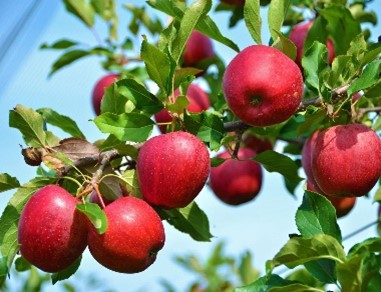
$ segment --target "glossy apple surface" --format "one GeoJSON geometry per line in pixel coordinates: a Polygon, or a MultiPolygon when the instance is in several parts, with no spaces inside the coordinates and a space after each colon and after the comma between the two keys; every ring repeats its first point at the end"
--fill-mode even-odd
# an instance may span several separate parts
{"type": "Polygon", "coordinates": [[[95,228],[90,228],[88,238],[89,250],[93,257],[102,265],[111,270],[122,273],[138,273],[148,268],[156,259],[157,253],[163,248],[165,240],[164,228],[160,218],[153,208],[140,199],[131,196],[119,198],[104,208],[108,224],[106,232],[102,234],[98,234],[95,228]]]}
{"type": "MultiPolygon", "coordinates": [[[[208,109],[210,106],[209,96],[202,88],[195,84],[190,84],[187,90],[186,95],[189,101],[189,103],[186,109],[192,113],[199,113],[203,111],[208,109]]],[[[169,114],[167,109],[164,109],[159,112],[155,114],[155,119],[157,123],[169,123],[173,120],[169,114]]],[[[159,125],[159,130],[160,128],[161,133],[166,133],[167,125],[159,125]]],[[[174,93],[175,99],[181,94],[177,88],[174,93]]]]}
{"type": "Polygon", "coordinates": [[[198,195],[205,183],[209,173],[210,166],[208,149],[200,139],[193,135],[182,131],[159,135],[146,141],[139,152],[137,160],[137,170],[140,187],[143,198],[148,202],[153,205],[165,208],[179,208],[187,206],[198,195]]]}
{"type": "Polygon", "coordinates": [[[295,112],[301,101],[303,90],[303,80],[301,72],[298,66],[288,57],[280,51],[274,48],[262,45],[254,45],[246,48],[236,55],[226,68],[223,79],[223,91],[228,105],[232,112],[243,122],[253,126],[268,126],[280,123],[290,118],[295,112]]]}
{"type": "MultiPolygon", "coordinates": [[[[289,35],[289,39],[295,44],[297,51],[297,55],[295,61],[298,65],[300,67],[302,67],[301,62],[302,56],[303,58],[304,46],[305,40],[308,34],[309,29],[313,25],[313,21],[309,21],[309,22],[304,23],[294,26],[289,35]]],[[[333,43],[331,39],[328,39],[326,45],[327,45],[328,55],[328,61],[330,65],[332,63],[335,56],[334,48],[333,43]]]]}
{"type": "Polygon", "coordinates": [[[256,153],[252,150],[248,148],[240,148],[238,154],[238,158],[242,160],[232,159],[230,154],[226,151],[218,155],[217,157],[227,159],[227,160],[217,167],[212,167],[210,174],[210,186],[215,195],[224,202],[231,205],[239,205],[253,200],[261,190],[262,182],[262,169],[259,163],[249,159],[255,157],[256,153]]]}
{"type": "Polygon", "coordinates": [[[375,132],[364,125],[358,124],[350,124],[346,125],[340,125],[331,127],[319,133],[314,148],[312,155],[312,168],[313,176],[318,186],[322,192],[328,195],[340,197],[351,196],[361,196],[367,194],[377,182],[381,174],[381,146],[379,137],[375,132]]]}
{"type": "Polygon", "coordinates": [[[214,51],[213,44],[210,38],[199,31],[195,30],[191,34],[185,46],[183,57],[184,66],[189,67],[196,67],[201,62],[214,57],[215,53],[214,51]]]}
{"type": "Polygon", "coordinates": [[[38,190],[29,200],[22,211],[18,226],[18,241],[20,245],[20,253],[26,260],[43,271],[52,273],[60,271],[66,268],[74,262],[83,252],[87,246],[88,222],[86,216],[77,210],[75,205],[81,202],[74,197],[64,189],[57,185],[48,185],[38,190]]]}
{"type": "Polygon", "coordinates": [[[94,111],[98,116],[102,110],[100,110],[101,106],[101,102],[106,88],[108,87],[117,80],[120,76],[117,74],[108,74],[98,80],[93,90],[92,95],[92,103],[94,111]]]}
{"type": "Polygon", "coordinates": [[[269,140],[267,139],[262,139],[258,137],[248,133],[245,133],[242,138],[242,144],[246,147],[251,149],[258,154],[268,150],[272,150],[274,147],[273,143],[269,140]]]}

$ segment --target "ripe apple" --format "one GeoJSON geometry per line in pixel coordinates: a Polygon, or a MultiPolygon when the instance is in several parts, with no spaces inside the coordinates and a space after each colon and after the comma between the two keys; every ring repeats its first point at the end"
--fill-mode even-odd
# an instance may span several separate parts
{"type": "Polygon", "coordinates": [[[246,147],[251,149],[257,153],[258,154],[268,150],[272,150],[274,147],[273,143],[269,140],[267,139],[263,139],[249,133],[245,133],[242,138],[242,144],[246,147]]]}
{"type": "Polygon", "coordinates": [[[137,273],[146,269],[156,260],[156,256],[159,250],[164,246],[165,238],[164,228],[160,218],[153,208],[142,200],[134,197],[130,196],[119,198],[110,204],[104,209],[107,219],[108,225],[105,233],[99,234],[93,226],[89,229],[88,240],[89,250],[93,257],[102,265],[111,270],[122,273],[137,273]]]}
{"type": "Polygon", "coordinates": [[[240,148],[238,152],[238,157],[240,160],[236,159],[232,159],[230,154],[226,151],[216,156],[227,160],[217,167],[212,167],[210,174],[210,187],[219,199],[230,205],[239,205],[250,201],[255,198],[261,189],[262,181],[262,169],[259,163],[248,159],[255,157],[256,153],[252,149],[246,148],[240,148]]]}
{"type": "Polygon", "coordinates": [[[140,149],[137,160],[137,170],[140,187],[143,198],[149,203],[153,205],[165,208],[181,208],[187,206],[199,193],[203,187],[208,176],[210,167],[209,154],[208,150],[204,143],[195,136],[189,133],[179,131],[160,135],[149,139],[140,149]]]}
{"type": "MultiPolygon", "coordinates": [[[[189,103],[186,109],[192,113],[199,113],[203,111],[209,109],[210,105],[209,97],[205,91],[196,84],[190,84],[187,90],[186,95],[189,101],[189,103]]],[[[173,120],[169,114],[167,109],[164,109],[159,112],[155,114],[155,119],[157,123],[168,123],[173,120]]],[[[159,130],[160,128],[161,133],[166,133],[167,125],[159,125],[159,130]]],[[[180,91],[177,89],[174,93],[174,97],[176,98],[180,95],[180,91]]]]}
{"type": "Polygon", "coordinates": [[[381,174],[381,145],[379,137],[375,132],[364,125],[360,124],[350,124],[346,125],[339,125],[331,127],[319,133],[316,139],[315,145],[312,154],[312,172],[316,182],[321,191],[328,195],[340,197],[351,196],[362,196],[369,192],[378,180],[381,174]]]}
{"type": "MultiPolygon", "coordinates": [[[[297,54],[295,62],[297,63],[300,68],[302,67],[301,62],[301,60],[303,56],[303,50],[306,37],[310,28],[313,24],[313,20],[305,23],[294,26],[289,35],[289,39],[295,44],[297,50],[297,54]]],[[[327,44],[326,42],[328,53],[328,60],[329,64],[332,64],[333,60],[335,57],[335,55],[333,43],[331,39],[327,39],[327,44]]]]}
{"type": "Polygon", "coordinates": [[[52,273],[60,271],[71,265],[83,252],[87,245],[88,226],[89,222],[85,215],[76,209],[76,204],[81,203],[63,188],[57,185],[48,185],[38,190],[29,200],[22,211],[18,225],[18,242],[20,245],[20,253],[26,260],[43,271],[52,273]]]}
{"type": "Polygon", "coordinates": [[[348,214],[353,208],[356,202],[357,197],[335,197],[326,195],[316,190],[310,182],[311,181],[307,181],[307,189],[311,191],[319,193],[327,198],[335,208],[337,218],[340,218],[348,214]]]}
{"type": "Polygon", "coordinates": [[[301,101],[303,90],[303,80],[301,72],[298,66],[292,60],[279,50],[268,46],[260,45],[254,45],[248,47],[239,53],[230,63],[227,67],[223,77],[223,90],[228,106],[235,115],[245,123],[254,126],[268,126],[283,122],[290,118],[296,111],[301,101]]]}
{"type": "Polygon", "coordinates": [[[186,67],[196,67],[201,62],[214,57],[215,55],[213,44],[210,38],[202,33],[196,30],[194,30],[191,34],[185,46],[183,57],[183,62],[186,67]]]}
{"type": "Polygon", "coordinates": [[[118,74],[108,74],[98,80],[93,90],[92,95],[92,103],[94,111],[97,115],[99,115],[101,110],[100,111],[101,105],[101,101],[103,97],[105,89],[106,88],[108,87],[113,83],[120,77],[118,74]]]}

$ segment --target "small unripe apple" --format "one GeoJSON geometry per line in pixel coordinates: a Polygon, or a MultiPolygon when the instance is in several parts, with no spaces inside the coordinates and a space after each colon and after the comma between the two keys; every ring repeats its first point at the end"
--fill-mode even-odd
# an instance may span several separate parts
{"type": "Polygon", "coordinates": [[[191,34],[185,46],[183,57],[183,62],[186,67],[196,67],[201,62],[214,57],[215,55],[213,44],[210,38],[199,31],[195,30],[191,34]]]}
{"type": "Polygon", "coordinates": [[[149,203],[153,205],[165,208],[181,208],[186,206],[194,200],[204,186],[209,173],[210,165],[208,149],[200,139],[189,133],[179,131],[160,135],[149,139],[140,149],[137,160],[137,171],[142,197],[149,203]]]}
{"type": "Polygon", "coordinates": [[[57,185],[48,185],[38,190],[29,200],[22,211],[18,225],[18,242],[20,245],[20,253],[28,262],[46,272],[54,273],[63,270],[72,264],[83,252],[87,245],[88,226],[89,222],[85,215],[76,209],[76,204],[81,203],[63,188],[57,185]]]}
{"type": "Polygon", "coordinates": [[[223,91],[228,105],[232,112],[243,122],[253,126],[269,126],[283,122],[290,118],[296,111],[301,101],[303,90],[303,80],[301,72],[298,66],[290,58],[280,51],[272,47],[261,45],[252,45],[243,50],[231,61],[227,67],[223,77],[223,91]]]}
{"type": "Polygon", "coordinates": [[[238,152],[238,159],[232,159],[230,153],[226,151],[217,155],[217,157],[227,159],[221,165],[211,168],[210,177],[210,186],[216,196],[224,202],[231,205],[239,205],[253,200],[261,190],[262,182],[262,169],[259,163],[249,159],[255,157],[256,153],[252,150],[248,148],[240,148],[238,152]]]}
{"type": "Polygon", "coordinates": [[[327,198],[335,208],[337,218],[340,218],[348,214],[353,208],[356,202],[357,197],[335,197],[326,195],[315,189],[312,184],[308,180],[307,183],[307,189],[311,191],[319,193],[327,198]]]}
{"type": "Polygon", "coordinates": [[[247,133],[245,133],[242,138],[242,142],[243,146],[244,146],[251,149],[257,153],[258,154],[268,150],[272,150],[274,147],[273,143],[269,140],[267,139],[263,139],[251,134],[247,133]]]}
{"type": "Polygon", "coordinates": [[[101,106],[101,102],[104,95],[105,89],[115,82],[120,76],[117,74],[108,74],[98,80],[93,90],[92,95],[92,103],[94,111],[98,116],[102,110],[100,110],[101,106]]]}
{"type": "MultiPolygon", "coordinates": [[[[301,62],[303,55],[305,39],[306,39],[308,32],[310,28],[313,24],[313,20],[305,23],[294,26],[289,35],[289,39],[295,44],[297,51],[297,55],[295,61],[297,63],[299,67],[302,67],[301,62]]],[[[328,56],[328,60],[329,64],[332,64],[333,60],[335,57],[335,53],[333,43],[331,39],[327,39],[326,46],[327,44],[328,56]]]]}
{"type": "Polygon", "coordinates": [[[153,208],[141,199],[129,196],[120,198],[114,201],[104,209],[107,219],[108,225],[105,233],[99,234],[94,227],[90,228],[88,236],[88,243],[90,252],[95,259],[102,265],[111,270],[122,273],[138,273],[148,268],[156,259],[157,253],[163,248],[165,240],[164,228],[160,218],[153,208]]]}
{"type": "Polygon", "coordinates": [[[378,180],[381,174],[381,145],[379,137],[375,132],[364,125],[360,124],[349,124],[347,125],[337,125],[320,132],[316,140],[312,155],[312,172],[316,182],[322,192],[328,195],[340,197],[351,196],[361,196],[366,194],[371,190],[378,180]]]}
{"type": "MultiPolygon", "coordinates": [[[[189,101],[189,103],[186,109],[191,113],[199,113],[206,110],[210,107],[210,103],[208,94],[201,88],[195,84],[190,84],[187,90],[186,95],[189,101]]],[[[167,109],[164,109],[159,112],[155,114],[155,119],[157,123],[169,123],[173,120],[169,114],[167,109]]],[[[161,133],[166,133],[167,125],[159,125],[159,130],[160,128],[161,133]]],[[[174,93],[174,97],[176,98],[180,95],[180,91],[177,89],[174,93]]]]}

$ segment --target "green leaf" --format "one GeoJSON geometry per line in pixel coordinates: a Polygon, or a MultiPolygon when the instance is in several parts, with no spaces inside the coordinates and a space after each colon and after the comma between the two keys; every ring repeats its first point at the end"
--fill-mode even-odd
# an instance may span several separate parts
{"type": "Polygon", "coordinates": [[[93,6],[85,0],[63,0],[64,3],[66,7],[67,11],[71,13],[81,20],[85,24],[89,27],[92,28],[94,23],[94,19],[95,13],[93,6]]]}
{"type": "Polygon", "coordinates": [[[7,276],[8,274],[8,267],[7,263],[8,261],[6,256],[2,256],[4,257],[0,257],[0,287],[3,287],[4,284],[7,276]]]}
{"type": "Polygon", "coordinates": [[[300,283],[295,283],[297,284],[291,284],[286,286],[280,287],[274,287],[269,289],[268,292],[322,292],[326,291],[323,289],[319,289],[305,285],[300,283]]]}
{"type": "Polygon", "coordinates": [[[282,26],[289,6],[290,4],[290,0],[272,0],[270,3],[268,11],[268,20],[269,28],[271,36],[275,42],[278,37],[278,33],[277,35],[276,31],[281,31],[282,26]]]}
{"type": "Polygon", "coordinates": [[[17,178],[13,177],[6,173],[1,173],[0,176],[0,192],[4,192],[12,189],[20,187],[20,184],[17,178]]]}
{"type": "Polygon", "coordinates": [[[252,256],[250,252],[247,252],[241,257],[241,261],[238,269],[240,280],[241,278],[241,283],[246,284],[252,283],[254,281],[259,278],[260,272],[254,268],[253,264],[252,263],[252,256]]]}
{"type": "Polygon", "coordinates": [[[286,280],[277,275],[273,274],[269,274],[271,275],[261,277],[254,282],[246,286],[240,287],[234,289],[234,292],[265,292],[269,291],[270,288],[275,287],[280,287],[290,285],[298,282],[294,281],[286,280]]]}
{"type": "Polygon", "coordinates": [[[304,69],[306,85],[314,92],[324,97],[328,97],[326,87],[325,89],[323,78],[325,73],[329,72],[329,68],[327,59],[328,53],[326,46],[319,42],[315,41],[311,47],[306,51],[304,56],[302,59],[302,64],[304,69]]]}
{"type": "Polygon", "coordinates": [[[342,241],[341,231],[339,226],[336,220],[336,213],[335,209],[327,198],[317,193],[305,191],[302,204],[298,209],[296,213],[296,222],[298,229],[303,237],[310,237],[319,234],[326,234],[331,236],[335,238],[340,242],[342,241]]]}
{"type": "MultiPolygon", "coordinates": [[[[161,110],[163,106],[162,102],[154,95],[149,92],[145,87],[133,79],[127,78],[128,79],[123,79],[116,82],[117,95],[118,94],[126,98],[135,106],[135,109],[140,110],[143,114],[151,115],[161,110]]],[[[105,104],[105,106],[102,102],[102,112],[104,112],[106,104],[109,103],[108,94],[109,94],[106,89],[105,104]]],[[[119,103],[118,101],[115,104],[115,110],[119,103]]],[[[122,112],[116,112],[119,113],[124,113],[122,112]]],[[[115,89],[114,92],[115,95],[115,89]]],[[[115,98],[112,99],[115,100],[115,98]]]]}
{"type": "Polygon", "coordinates": [[[381,251],[381,238],[369,238],[364,241],[356,244],[350,249],[348,253],[348,257],[353,257],[361,254],[374,253],[380,253],[381,251]]]}
{"type": "Polygon", "coordinates": [[[76,209],[85,214],[87,217],[91,222],[96,229],[99,234],[104,234],[107,229],[107,224],[108,226],[106,215],[99,205],[94,203],[86,203],[82,204],[78,204],[76,205],[76,209]]]}
{"type": "Polygon", "coordinates": [[[174,88],[178,88],[182,83],[187,82],[194,79],[194,76],[204,71],[202,70],[191,67],[187,67],[183,68],[179,68],[175,70],[174,81],[174,88]]]}
{"type": "Polygon", "coordinates": [[[90,52],[88,51],[77,49],[78,50],[74,50],[68,51],[62,54],[53,64],[49,73],[49,76],[53,75],[56,71],[72,63],[77,60],[86,56],[90,55],[90,52]]]}
{"type": "Polygon", "coordinates": [[[21,272],[25,271],[30,270],[31,266],[31,265],[24,257],[20,256],[15,261],[15,268],[17,272],[21,272]]]}
{"type": "Polygon", "coordinates": [[[41,115],[32,109],[19,104],[14,109],[10,111],[9,118],[9,126],[18,129],[22,134],[25,142],[30,146],[38,148],[45,145],[46,136],[43,127],[43,119],[41,115]]]}
{"type": "Polygon", "coordinates": [[[275,32],[279,37],[275,43],[274,42],[273,46],[281,51],[285,54],[291,59],[294,60],[296,59],[297,51],[295,44],[281,33],[280,31],[276,31],[275,29],[275,32]]]}
{"type": "Polygon", "coordinates": [[[298,176],[298,167],[292,159],[285,155],[279,153],[272,150],[268,150],[257,155],[254,160],[262,164],[265,169],[270,172],[277,172],[284,176],[286,180],[292,183],[298,183],[304,179],[298,176]]]}
{"type": "Polygon", "coordinates": [[[202,19],[211,8],[211,0],[197,0],[190,5],[184,12],[184,14],[181,20],[180,26],[178,30],[177,35],[172,45],[172,50],[171,54],[176,63],[178,64],[185,48],[186,43],[192,32],[196,27],[197,23],[202,19]]]}
{"type": "Polygon", "coordinates": [[[225,162],[226,159],[217,157],[214,157],[210,159],[211,168],[212,167],[216,167],[220,165],[225,162]]]}
{"type": "Polygon", "coordinates": [[[65,269],[61,271],[51,274],[52,283],[53,285],[59,281],[65,280],[71,277],[78,269],[80,265],[82,257],[82,254],[79,258],[68,267],[65,269]]]}
{"type": "Polygon", "coordinates": [[[11,198],[3,212],[0,218],[0,250],[2,255],[7,257],[7,263],[8,267],[10,267],[19,248],[17,240],[17,231],[18,221],[22,210],[26,203],[33,194],[40,188],[47,185],[54,183],[55,178],[42,177],[38,177],[33,179],[26,183],[16,191],[16,192],[11,198]]]}
{"type": "Polygon", "coordinates": [[[122,174],[123,182],[122,182],[128,193],[134,196],[140,196],[140,187],[137,175],[136,169],[131,169],[124,171],[122,174]]]}
{"type": "Polygon", "coordinates": [[[364,94],[366,97],[373,98],[381,96],[381,80],[379,80],[375,85],[370,88],[366,90],[365,90],[364,94]]]}
{"type": "Polygon", "coordinates": [[[81,132],[77,125],[75,121],[68,117],[60,114],[49,108],[41,108],[36,111],[41,114],[43,118],[47,123],[60,128],[61,129],[65,132],[69,134],[73,137],[80,138],[85,138],[84,134],[81,132]]]}
{"type": "Polygon", "coordinates": [[[184,116],[184,122],[186,127],[188,131],[195,135],[203,141],[209,143],[211,150],[217,150],[220,146],[223,138],[225,134],[224,126],[219,115],[212,111],[208,110],[198,114],[192,114],[186,113],[184,116]]]}
{"type": "Polygon", "coordinates": [[[205,241],[209,242],[212,237],[210,232],[209,223],[208,219],[206,215],[198,206],[194,201],[184,208],[167,210],[163,209],[158,211],[161,216],[170,224],[180,231],[186,233],[191,236],[194,240],[199,241],[205,241]]]}
{"type": "Polygon", "coordinates": [[[337,273],[339,282],[341,285],[342,291],[355,292],[360,291],[364,291],[361,289],[362,283],[362,277],[361,272],[363,261],[363,256],[357,256],[345,261],[347,262],[337,264],[337,273]]]}
{"type": "Polygon", "coordinates": [[[177,97],[175,102],[171,104],[167,104],[166,108],[170,111],[173,112],[175,112],[181,114],[186,108],[189,104],[189,101],[187,97],[183,95],[181,95],[177,97]]]}
{"type": "Polygon", "coordinates": [[[146,140],[150,135],[153,129],[154,123],[152,120],[145,115],[141,114],[133,113],[128,113],[117,115],[109,113],[105,113],[95,118],[94,122],[102,133],[113,134],[117,138],[122,141],[142,142],[146,140]]]}
{"type": "Polygon", "coordinates": [[[358,79],[355,80],[350,86],[347,91],[348,95],[351,95],[361,90],[363,90],[369,88],[377,83],[380,79],[379,75],[380,69],[381,60],[376,60],[366,66],[364,70],[358,79]]]}
{"type": "Polygon", "coordinates": [[[294,237],[289,240],[276,255],[273,260],[267,262],[266,266],[271,270],[276,266],[284,264],[289,268],[293,268],[311,261],[321,259],[330,259],[342,264],[345,260],[345,252],[339,242],[332,236],[324,234],[317,234],[310,238],[294,237]]]}
{"type": "Polygon", "coordinates": [[[49,45],[45,43],[40,46],[40,49],[59,49],[57,50],[65,49],[69,48],[73,46],[78,45],[78,42],[66,39],[62,39],[60,40],[59,40],[50,45],[49,45]]]}
{"type": "Polygon", "coordinates": [[[152,81],[156,83],[166,96],[170,95],[171,89],[171,81],[174,74],[175,64],[167,54],[156,47],[150,44],[145,40],[143,40],[141,48],[141,57],[145,64],[147,69],[148,74],[152,81]]]}
{"type": "Polygon", "coordinates": [[[258,44],[262,44],[261,33],[261,28],[262,22],[260,14],[260,1],[258,0],[255,0],[251,1],[245,1],[244,10],[244,18],[246,26],[254,41],[258,44]]]}
{"type": "Polygon", "coordinates": [[[336,274],[336,262],[332,260],[328,259],[318,259],[320,260],[315,260],[304,264],[305,267],[309,272],[312,275],[318,280],[324,283],[336,283],[337,279],[336,274]]]}
{"type": "Polygon", "coordinates": [[[361,68],[367,64],[371,62],[381,54],[381,45],[380,43],[376,43],[369,46],[364,54],[362,59],[361,60],[361,68]]]}

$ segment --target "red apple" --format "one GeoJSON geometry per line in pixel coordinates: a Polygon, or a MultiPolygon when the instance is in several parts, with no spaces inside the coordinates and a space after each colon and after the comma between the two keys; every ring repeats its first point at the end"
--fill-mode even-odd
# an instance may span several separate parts
{"type": "Polygon", "coordinates": [[[375,132],[364,125],[358,124],[350,124],[346,125],[339,125],[331,127],[321,132],[316,139],[312,155],[312,172],[318,186],[325,194],[338,197],[351,196],[362,196],[369,192],[377,182],[381,174],[381,145],[379,137],[375,132]]]}
{"type": "Polygon", "coordinates": [[[185,46],[183,57],[184,65],[187,67],[196,67],[201,62],[214,57],[215,55],[213,44],[210,38],[199,31],[195,30],[191,34],[185,46]]]}
{"type": "Polygon", "coordinates": [[[239,53],[230,63],[227,67],[223,79],[223,89],[226,101],[229,107],[234,114],[245,123],[254,126],[268,126],[283,122],[290,118],[296,111],[301,101],[303,90],[303,80],[301,72],[298,66],[288,57],[280,51],[272,47],[261,45],[254,45],[248,47],[239,53]]]}
{"type": "Polygon", "coordinates": [[[204,143],[195,136],[186,132],[178,131],[154,137],[145,142],[139,152],[137,160],[137,170],[140,187],[143,198],[149,203],[153,205],[165,208],[181,208],[187,206],[199,193],[203,187],[208,176],[210,167],[209,154],[208,150],[204,143]]]}
{"type": "Polygon", "coordinates": [[[92,103],[94,111],[98,116],[102,110],[100,110],[101,106],[101,101],[103,97],[105,89],[106,88],[108,87],[113,83],[120,77],[118,74],[108,74],[97,81],[92,93],[92,103]]]}
{"type": "Polygon", "coordinates": [[[165,238],[164,228],[160,218],[153,208],[141,199],[129,196],[120,198],[111,203],[104,209],[107,219],[108,225],[105,233],[99,234],[93,226],[89,231],[88,238],[89,251],[92,255],[100,264],[113,271],[124,273],[137,273],[146,269],[156,260],[156,256],[159,250],[164,246],[165,238]]]}
{"type": "Polygon", "coordinates": [[[337,218],[340,218],[348,214],[353,208],[356,202],[357,197],[335,197],[326,195],[316,190],[310,182],[311,181],[307,181],[307,189],[311,191],[319,193],[327,198],[335,208],[337,218]]]}
{"type": "Polygon", "coordinates": [[[20,245],[20,253],[26,260],[43,271],[52,273],[60,271],[71,265],[83,252],[87,245],[88,221],[84,214],[76,209],[76,204],[81,203],[64,189],[57,185],[48,185],[38,190],[29,200],[22,211],[18,225],[18,241],[20,245]]]}
{"type": "MultiPolygon", "coordinates": [[[[209,109],[210,105],[209,97],[202,88],[195,84],[190,84],[187,90],[186,95],[189,101],[189,103],[186,109],[192,113],[199,113],[203,111],[209,109]]],[[[164,109],[159,112],[155,114],[155,119],[157,123],[171,123],[172,119],[167,110],[164,109]]],[[[166,133],[167,125],[159,125],[159,130],[160,128],[161,133],[166,133]]],[[[180,91],[177,89],[174,93],[174,97],[176,98],[180,95],[180,91]]]]}
{"type": "Polygon", "coordinates": [[[252,150],[248,148],[239,148],[238,157],[240,160],[236,159],[232,159],[230,154],[226,151],[216,157],[228,159],[220,165],[216,167],[211,168],[210,177],[210,187],[219,199],[228,204],[233,205],[239,205],[253,200],[257,195],[261,189],[262,181],[262,169],[259,163],[248,159],[255,157],[256,153],[252,150]]]}
{"type": "Polygon", "coordinates": [[[273,143],[269,140],[267,139],[263,139],[254,135],[247,133],[245,133],[242,138],[242,144],[246,147],[250,148],[258,154],[268,150],[272,150],[274,147],[273,143]]]}
{"type": "MultiPolygon", "coordinates": [[[[301,62],[301,60],[303,56],[304,45],[308,32],[310,28],[313,24],[313,20],[305,23],[294,26],[289,35],[289,39],[295,44],[297,50],[297,54],[295,62],[297,63],[299,67],[302,67],[301,62]]],[[[326,45],[327,45],[328,55],[328,61],[330,65],[332,63],[335,56],[334,47],[331,39],[328,39],[326,45]]]]}

